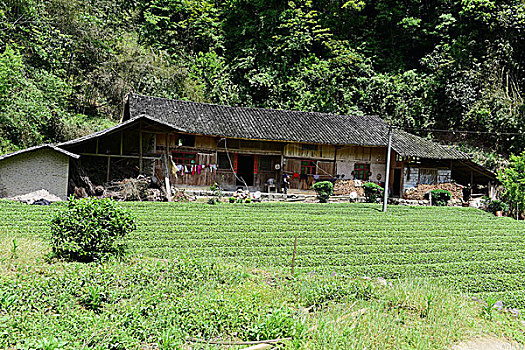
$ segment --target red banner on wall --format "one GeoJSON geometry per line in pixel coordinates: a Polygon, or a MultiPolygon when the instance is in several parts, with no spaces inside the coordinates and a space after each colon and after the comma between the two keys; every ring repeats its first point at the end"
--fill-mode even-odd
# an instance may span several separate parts
{"type": "Polygon", "coordinates": [[[237,173],[238,165],[238,154],[234,154],[233,157],[233,169],[234,173],[237,173]]]}
{"type": "Polygon", "coordinates": [[[256,174],[258,173],[259,163],[259,156],[255,155],[254,158],[254,168],[253,173],[256,174]]]}

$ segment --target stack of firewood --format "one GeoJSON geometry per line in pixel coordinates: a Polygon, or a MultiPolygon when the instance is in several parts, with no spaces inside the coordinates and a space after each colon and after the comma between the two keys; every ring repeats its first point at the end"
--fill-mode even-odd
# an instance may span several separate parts
{"type": "Polygon", "coordinates": [[[463,196],[463,186],[458,184],[450,183],[444,183],[440,184],[423,185],[421,184],[414,188],[409,189],[404,192],[403,198],[409,200],[419,200],[428,199],[428,195],[425,199],[425,194],[432,190],[439,189],[446,190],[450,192],[452,196],[452,199],[462,200],[463,196]]]}
{"type": "Polygon", "coordinates": [[[364,195],[364,191],[362,187],[360,186],[356,186],[354,180],[337,180],[334,185],[334,195],[348,195],[352,193],[352,192],[356,192],[359,197],[363,197],[364,195]]]}

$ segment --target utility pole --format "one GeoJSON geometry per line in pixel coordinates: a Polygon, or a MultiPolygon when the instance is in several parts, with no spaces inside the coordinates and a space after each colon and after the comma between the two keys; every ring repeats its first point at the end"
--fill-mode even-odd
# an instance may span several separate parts
{"type": "Polygon", "coordinates": [[[383,207],[383,212],[387,212],[388,193],[390,177],[391,154],[391,150],[392,138],[393,129],[392,126],[389,126],[388,137],[387,155],[386,174],[384,190],[383,207]]]}

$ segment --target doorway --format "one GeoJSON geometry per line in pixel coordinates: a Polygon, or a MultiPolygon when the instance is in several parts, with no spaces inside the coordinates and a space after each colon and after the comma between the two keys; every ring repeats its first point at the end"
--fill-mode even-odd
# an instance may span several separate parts
{"type": "Polygon", "coordinates": [[[237,175],[236,186],[253,186],[254,176],[254,156],[246,155],[238,155],[237,175]]]}
{"type": "Polygon", "coordinates": [[[401,181],[402,169],[399,168],[395,168],[394,171],[393,178],[393,182],[392,195],[395,197],[400,197],[401,191],[401,181]]]}

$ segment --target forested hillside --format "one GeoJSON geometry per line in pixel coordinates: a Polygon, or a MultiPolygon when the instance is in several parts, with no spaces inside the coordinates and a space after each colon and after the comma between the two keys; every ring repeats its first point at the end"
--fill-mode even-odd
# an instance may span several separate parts
{"type": "Polygon", "coordinates": [[[348,1],[328,0],[294,1],[250,0],[1,0],[0,5],[0,153],[46,141],[55,142],[103,128],[119,120],[123,96],[129,92],[231,105],[254,106],[327,112],[377,114],[394,124],[421,135],[500,153],[516,152],[525,146],[525,137],[520,135],[525,126],[525,107],[523,96],[525,89],[525,0],[432,0],[420,1],[352,0],[348,1]],[[431,132],[423,129],[455,129],[500,133],[491,134],[431,132]]]}

